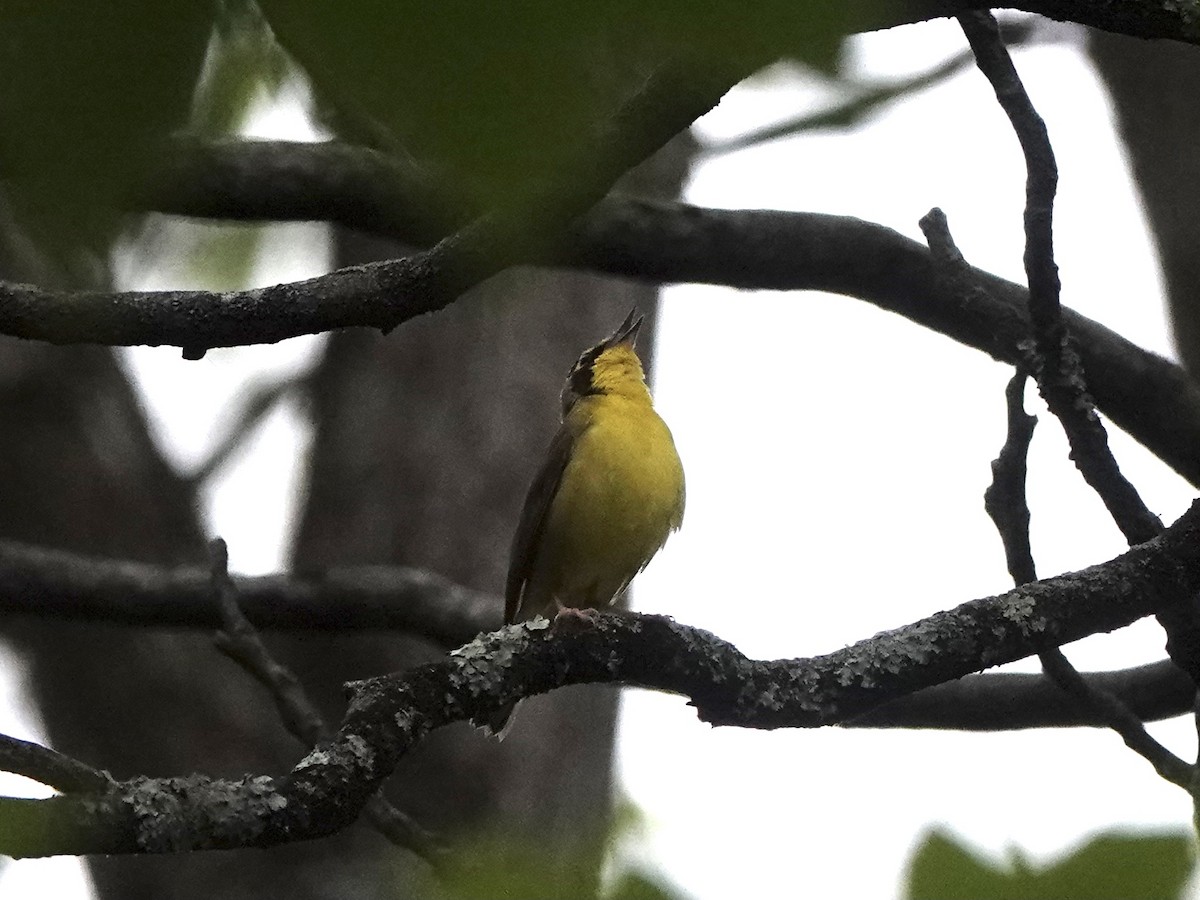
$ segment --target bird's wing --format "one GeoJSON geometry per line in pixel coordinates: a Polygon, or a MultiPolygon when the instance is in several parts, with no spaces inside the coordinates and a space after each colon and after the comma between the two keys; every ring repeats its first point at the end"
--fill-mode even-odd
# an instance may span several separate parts
{"type": "Polygon", "coordinates": [[[523,589],[530,576],[535,556],[553,500],[558,490],[565,469],[571,457],[573,448],[582,429],[573,427],[569,417],[562,425],[551,442],[546,460],[529,488],[512,546],[506,586],[505,623],[510,624],[516,621],[523,589]]]}

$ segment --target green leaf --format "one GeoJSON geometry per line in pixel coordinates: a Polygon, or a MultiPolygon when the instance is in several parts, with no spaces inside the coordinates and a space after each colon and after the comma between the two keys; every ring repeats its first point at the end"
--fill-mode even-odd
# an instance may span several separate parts
{"type": "Polygon", "coordinates": [[[550,865],[546,848],[499,835],[492,838],[481,838],[457,848],[454,857],[441,869],[441,890],[439,896],[445,900],[494,900],[499,897],[521,900],[540,898],[586,896],[598,863],[594,850],[581,846],[577,848],[577,865],[564,865],[558,852],[550,865]]]}
{"type": "Polygon", "coordinates": [[[335,130],[394,152],[402,147],[424,162],[447,172],[477,204],[489,205],[519,197],[532,183],[572,159],[599,123],[609,118],[662,61],[684,59],[693,66],[745,74],[782,56],[793,56],[822,67],[837,54],[842,38],[855,22],[866,22],[865,4],[834,4],[812,0],[774,0],[748,5],[727,0],[699,3],[670,0],[654,3],[621,3],[609,0],[584,3],[540,2],[503,5],[454,0],[433,4],[358,0],[261,0],[261,5],[278,39],[307,72],[324,106],[336,110],[335,130]]]}
{"type": "Polygon", "coordinates": [[[215,225],[191,222],[185,245],[174,249],[178,253],[181,249],[187,262],[188,283],[210,290],[237,290],[246,287],[261,253],[266,232],[270,225],[215,225]]]}
{"type": "MultiPolygon", "coordinates": [[[[452,855],[439,870],[438,900],[491,900],[501,897],[517,900],[595,896],[595,876],[604,858],[610,856],[616,843],[637,835],[644,826],[644,813],[626,797],[617,798],[614,815],[607,833],[584,836],[563,837],[550,847],[524,837],[502,833],[480,835],[457,842],[452,855]]],[[[600,894],[605,900],[683,900],[684,895],[654,874],[630,866],[618,872],[611,885],[600,894]]]]}
{"type": "Polygon", "coordinates": [[[647,873],[637,870],[623,872],[610,891],[604,895],[605,900],[682,900],[683,895],[647,873]]]}
{"type": "Polygon", "coordinates": [[[212,6],[202,0],[111,0],[101,3],[81,3],[70,0],[6,0],[0,4],[0,175],[13,193],[18,214],[42,236],[56,237],[60,243],[98,236],[112,226],[114,201],[145,169],[155,151],[151,142],[184,123],[212,24],[212,6]]]}
{"type": "Polygon", "coordinates": [[[1098,836],[1056,862],[1040,869],[1031,865],[1022,854],[1014,850],[1009,864],[994,864],[977,855],[953,837],[936,829],[927,837],[914,856],[907,876],[909,900],[1062,900],[1175,900],[1180,897],[1194,864],[1191,836],[1181,833],[1140,834],[1110,833],[1098,836]]]}

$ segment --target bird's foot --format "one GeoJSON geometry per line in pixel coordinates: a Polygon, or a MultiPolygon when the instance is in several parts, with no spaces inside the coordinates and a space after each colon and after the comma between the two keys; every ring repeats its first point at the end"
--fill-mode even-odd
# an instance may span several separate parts
{"type": "Polygon", "coordinates": [[[580,609],[563,605],[560,602],[551,627],[556,630],[570,630],[591,627],[595,627],[598,623],[600,615],[599,611],[593,608],[580,609]]]}

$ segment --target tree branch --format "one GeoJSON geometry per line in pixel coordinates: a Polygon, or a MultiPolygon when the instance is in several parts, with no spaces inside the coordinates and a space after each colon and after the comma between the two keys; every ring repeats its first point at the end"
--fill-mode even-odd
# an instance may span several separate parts
{"type": "MultiPolygon", "coordinates": [[[[1071,457],[1088,485],[1097,493],[1131,546],[1146,540],[1163,529],[1161,521],[1148,509],[1135,487],[1123,476],[1108,444],[1106,432],[1088,392],[1086,379],[1062,314],[1059,276],[1053,253],[1052,212],[1057,183],[1056,163],[1044,122],[1034,108],[999,35],[997,23],[988,11],[961,13],[958,18],[982,73],[987,77],[1020,142],[1027,169],[1024,260],[1030,291],[1029,303],[1035,344],[1034,369],[1042,396],[1063,427],[1071,449],[1071,457]]],[[[1200,604],[1194,603],[1163,611],[1157,618],[1168,635],[1167,647],[1170,657],[1200,686],[1200,604]]],[[[1122,732],[1130,746],[1141,751],[1150,739],[1122,732]]],[[[1052,659],[1046,673],[1052,676],[1070,667],[1065,659],[1052,659]]],[[[1078,675],[1066,686],[1071,690],[1080,690],[1078,675]]],[[[1122,728],[1121,722],[1114,718],[1114,727],[1122,728]]]]}
{"type": "MultiPolygon", "coordinates": [[[[1027,169],[1024,263],[1029,284],[1034,341],[1033,366],[1043,398],[1064,429],[1077,467],[1100,497],[1131,545],[1161,532],[1162,524],[1145,506],[1134,486],[1123,476],[1107,443],[1107,434],[1088,395],[1084,375],[1063,320],[1058,269],[1054,258],[1052,219],[1058,172],[1046,126],[1036,111],[1014,67],[994,17],[987,11],[959,13],[958,19],[982,73],[987,77],[1020,142],[1027,169]]],[[[1035,580],[1036,572],[1029,541],[1029,514],[1025,497],[1026,455],[1035,422],[1023,410],[1024,374],[1016,375],[1006,390],[1008,434],[999,458],[993,464],[994,481],[985,495],[985,504],[1002,537],[1010,572],[1018,585],[1035,580]]],[[[1103,718],[1131,749],[1151,763],[1161,777],[1190,792],[1197,771],[1150,735],[1140,720],[1114,696],[1091,689],[1058,646],[1047,646],[1038,651],[1044,673],[1082,707],[1103,718]]],[[[1164,625],[1188,616],[1164,611],[1164,625]]],[[[948,259],[962,258],[952,243],[943,255],[948,259]]],[[[1172,652],[1172,658],[1184,665],[1190,661],[1172,652]]],[[[941,216],[945,242],[951,241],[941,216]]],[[[1196,680],[1195,667],[1188,672],[1196,680]]]]}
{"type": "MultiPolygon", "coordinates": [[[[224,541],[218,538],[210,544],[210,575],[212,587],[224,627],[215,637],[217,647],[271,692],[276,707],[287,730],[308,749],[329,738],[331,734],[323,718],[294,674],[274,658],[240,609],[236,586],[228,571],[228,552],[224,541]]],[[[394,844],[412,851],[436,868],[445,860],[445,846],[415,820],[387,800],[381,788],[365,805],[364,814],[373,827],[394,844]]]]}
{"type": "Polygon", "coordinates": [[[1027,454],[1037,421],[1036,417],[1026,413],[1022,404],[1027,375],[1019,371],[1010,380],[1005,391],[1007,414],[1006,440],[997,458],[991,462],[993,479],[984,492],[985,509],[995,524],[1004,547],[1007,566],[1015,584],[1020,585],[1037,579],[1029,535],[1030,515],[1026,498],[1027,454]]]}
{"type": "MultiPolygon", "coordinates": [[[[700,155],[705,158],[732,153],[774,141],[821,129],[844,129],[862,122],[879,108],[938,86],[974,63],[974,57],[969,51],[965,51],[921,73],[884,83],[860,81],[842,78],[832,82],[832,86],[852,93],[848,98],[821,110],[797,115],[780,122],[756,128],[731,138],[708,143],[700,149],[700,155]]],[[[1036,20],[1022,20],[1004,24],[1002,28],[1006,43],[1011,46],[1031,43],[1039,24],[1036,20]]]]}
{"type": "Polygon", "coordinates": [[[1140,720],[1115,696],[1093,689],[1073,666],[1059,648],[1054,647],[1039,654],[1044,670],[1049,678],[1082,707],[1089,710],[1120,736],[1129,748],[1152,764],[1160,777],[1190,792],[1196,777],[1196,769],[1175,754],[1149,734],[1140,720]]]}
{"type": "MultiPolygon", "coordinates": [[[[968,676],[891,701],[862,716],[841,724],[845,727],[885,728],[930,728],[983,732],[1055,727],[1107,727],[1107,721],[1092,710],[1085,709],[1042,674],[988,673],[968,676]]],[[[1155,663],[1118,671],[1081,674],[1091,689],[1113,694],[1142,721],[1153,721],[1191,712],[1196,690],[1187,675],[1168,659],[1155,663]]]]}
{"type": "MultiPolygon", "coordinates": [[[[390,566],[339,567],[311,575],[234,577],[242,609],[257,628],[272,630],[394,630],[422,636],[450,649],[502,624],[502,598],[469,589],[426,571],[390,566]]],[[[85,556],[64,551],[0,541],[0,615],[21,615],[155,627],[219,628],[222,624],[212,605],[207,571],[201,566],[168,567],[85,556]]],[[[1074,709],[1040,676],[991,673],[926,690],[888,705],[847,725],[851,727],[933,727],[966,730],[995,730],[1104,724],[1074,709]]],[[[1114,672],[1088,673],[1083,676],[1121,698],[1142,720],[1157,720],[1188,712],[1193,704],[1186,677],[1173,665],[1163,663],[1114,672]]]]}
{"type": "MultiPolygon", "coordinates": [[[[972,268],[972,278],[987,289],[983,295],[941,295],[935,289],[929,249],[885,227],[849,217],[761,210],[727,211],[609,196],[576,222],[561,243],[537,259],[657,282],[693,282],[778,290],[824,290],[866,300],[1013,365],[1025,359],[1020,347],[1031,332],[1023,287],[972,268]]],[[[179,214],[247,220],[321,218],[417,244],[428,244],[469,220],[471,214],[420,173],[368,150],[329,143],[234,142],[210,144],[181,143],[135,205],[179,214]]],[[[1200,484],[1200,391],[1180,368],[1068,309],[1064,311],[1100,407],[1116,422],[1194,484],[1200,484]]],[[[50,322],[75,315],[72,295],[33,291],[55,342],[71,338],[50,322]]],[[[171,304],[173,294],[135,294],[110,309],[101,304],[92,313],[106,317],[108,330],[122,330],[119,311],[171,304]]],[[[0,283],[0,333],[12,333],[19,325],[5,299],[7,287],[0,283]]],[[[328,286],[329,275],[315,281],[328,286]]]]}
{"type": "Polygon", "coordinates": [[[106,792],[116,784],[109,774],[44,746],[6,735],[0,734],[0,771],[18,774],[65,793],[97,794],[106,792]]]}
{"type": "Polygon", "coordinates": [[[985,0],[917,0],[899,20],[906,23],[919,21],[938,16],[950,16],[966,10],[999,8],[1014,9],[1037,14],[1058,21],[1071,22],[1111,32],[1149,39],[1165,39],[1200,45],[1200,16],[1192,2],[1176,3],[1157,0],[1121,0],[1117,2],[1094,3],[1089,0],[1018,0],[998,6],[985,0]]]}
{"type": "Polygon", "coordinates": [[[1053,252],[1052,214],[1058,175],[1055,159],[1045,124],[1033,106],[999,35],[997,23],[988,11],[961,13],[958,19],[976,57],[978,67],[988,79],[1019,140],[1027,168],[1026,204],[1024,215],[1026,238],[1024,261],[1029,287],[1029,306],[1038,363],[1037,377],[1041,394],[1062,425],[1071,447],[1071,457],[1087,482],[1100,497],[1130,544],[1143,542],[1162,530],[1162,523],[1147,508],[1133,485],[1123,476],[1109,448],[1106,433],[1089,396],[1080,361],[1071,344],[1060,301],[1061,285],[1053,252]]]}
{"type": "Polygon", "coordinates": [[[310,375],[306,372],[260,380],[245,387],[226,413],[230,420],[208,455],[186,474],[188,481],[197,486],[202,485],[227,464],[245,445],[271,413],[285,400],[290,398],[307,399],[310,375]]]}
{"type": "MultiPolygon", "coordinates": [[[[985,506],[1003,540],[1009,570],[1017,586],[1037,578],[1029,538],[1030,516],[1026,500],[1026,457],[1037,419],[1025,413],[1023,399],[1026,376],[1019,372],[1010,381],[1006,390],[1007,424],[1006,439],[998,457],[992,464],[993,480],[985,492],[985,506]]],[[[1097,688],[1077,671],[1059,647],[1045,647],[1038,653],[1045,675],[1078,705],[1120,735],[1128,747],[1151,763],[1160,777],[1189,791],[1195,775],[1195,769],[1150,735],[1139,718],[1115,696],[1097,688]]]]}
{"type": "MultiPolygon", "coordinates": [[[[450,649],[502,624],[502,599],[472,590],[425,571],[395,566],[337,567],[312,575],[245,577],[234,578],[245,615],[258,627],[287,630],[339,630],[380,629],[405,631],[422,635],[450,649]]],[[[104,559],[0,540],[0,614],[21,615],[166,627],[221,628],[222,622],[212,602],[209,576],[204,566],[163,567],[145,563],[104,559]]]]}
{"type": "Polygon", "coordinates": [[[200,291],[58,293],[22,284],[0,284],[0,333],[57,343],[95,343],[111,345],[172,345],[182,347],[187,358],[200,357],[208,348],[263,343],[350,326],[376,327],[385,332],[414,317],[443,308],[471,287],[502,270],[538,254],[543,246],[559,237],[566,222],[595,204],[619,177],[712,108],[737,78],[675,60],[662,65],[561,171],[549,173],[519,205],[482,213],[428,250],[402,259],[344,268],[319,278],[249,290],[216,293],[200,291]]]}
{"type": "Polygon", "coordinates": [[[353,684],[350,708],[337,734],[281,777],[253,776],[234,782],[204,778],[136,779],[103,796],[0,801],[0,818],[10,826],[0,833],[0,853],[17,856],[63,853],[148,853],[270,845],[327,835],[351,823],[401,758],[431,731],[450,723],[481,717],[515,700],[568,684],[605,682],[650,687],[687,696],[704,722],[755,728],[814,727],[846,721],[902,695],[1028,655],[1036,649],[1129,624],[1144,615],[1186,601],[1200,589],[1200,506],[1198,502],[1162,535],[1102,565],[1028,585],[999,596],[974,601],[824,656],[805,660],[752,661],[715,636],[658,616],[602,614],[594,627],[552,633],[544,619],[509,627],[480,637],[439,662],[353,684]]]}

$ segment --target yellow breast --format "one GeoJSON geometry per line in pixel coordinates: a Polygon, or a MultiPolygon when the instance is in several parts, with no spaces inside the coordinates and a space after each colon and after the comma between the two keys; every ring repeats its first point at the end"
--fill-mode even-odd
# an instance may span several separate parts
{"type": "Polygon", "coordinates": [[[522,612],[527,615],[553,611],[555,598],[569,606],[583,607],[607,605],[651,559],[672,532],[682,524],[685,496],[683,470],[669,429],[648,403],[612,394],[585,397],[574,406],[565,425],[578,430],[570,457],[549,510],[533,564],[522,612]]]}

